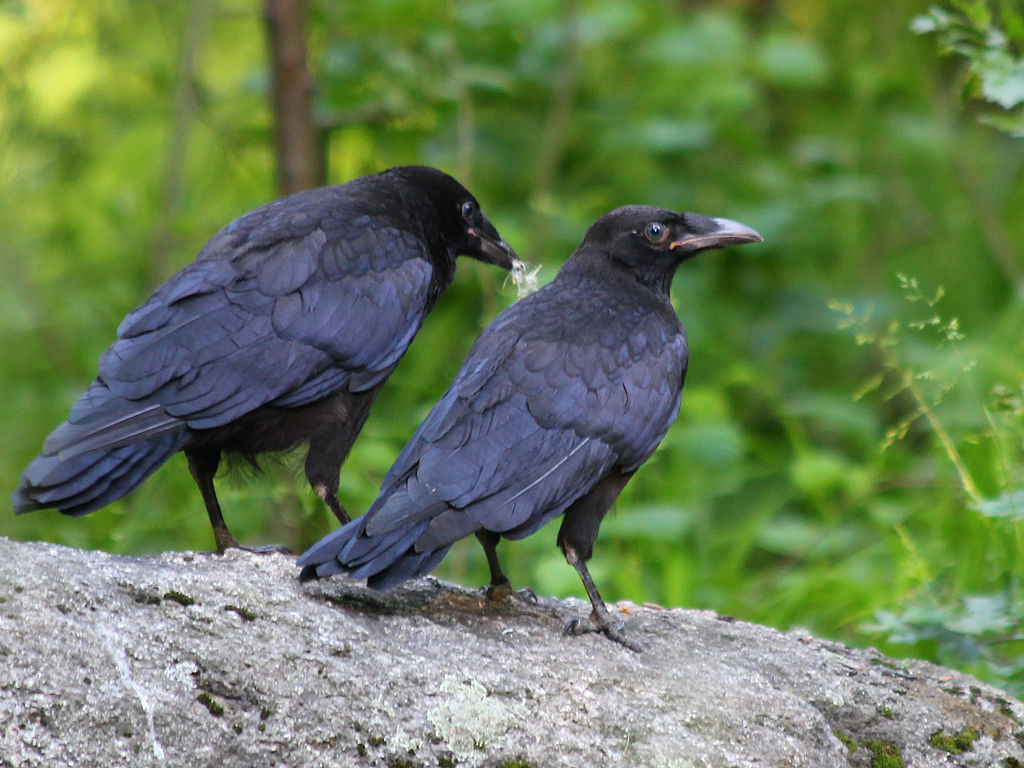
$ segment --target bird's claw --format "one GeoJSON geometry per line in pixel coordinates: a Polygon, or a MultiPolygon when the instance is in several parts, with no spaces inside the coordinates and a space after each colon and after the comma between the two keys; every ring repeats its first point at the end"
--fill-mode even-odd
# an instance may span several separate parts
{"type": "Polygon", "coordinates": [[[642,644],[628,636],[624,631],[624,626],[621,622],[616,625],[605,627],[600,630],[610,639],[637,653],[643,652],[643,648],[642,644]]]}
{"type": "Polygon", "coordinates": [[[642,645],[628,636],[625,631],[625,626],[623,622],[596,622],[592,619],[574,618],[565,625],[562,632],[563,635],[579,635],[598,632],[602,633],[609,639],[637,653],[641,653],[643,649],[642,645]]]}
{"type": "Polygon", "coordinates": [[[283,545],[273,544],[265,545],[257,547],[252,547],[244,546],[237,544],[224,549],[218,549],[216,554],[224,554],[231,549],[237,549],[255,554],[279,554],[290,555],[294,554],[290,549],[283,545]]]}
{"type": "Polygon", "coordinates": [[[536,604],[538,600],[536,593],[532,589],[526,588],[519,590],[513,590],[510,584],[507,581],[503,583],[492,584],[486,588],[485,593],[486,600],[491,603],[503,602],[511,598],[516,598],[532,604],[536,604]]]}
{"type": "Polygon", "coordinates": [[[286,546],[277,544],[270,544],[252,548],[243,548],[249,551],[259,554],[275,554],[291,555],[296,554],[286,546]]]}

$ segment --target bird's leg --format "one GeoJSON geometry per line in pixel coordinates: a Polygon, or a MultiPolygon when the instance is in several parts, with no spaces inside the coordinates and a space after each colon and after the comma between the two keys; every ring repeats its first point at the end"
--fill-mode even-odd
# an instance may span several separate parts
{"type": "Polygon", "coordinates": [[[511,583],[507,576],[503,571],[497,556],[496,547],[501,538],[498,534],[485,529],[477,530],[475,535],[484,550],[490,572],[490,584],[487,589],[486,596],[489,601],[502,601],[506,599],[512,594],[511,583]]]}
{"type": "Polygon", "coordinates": [[[569,622],[565,629],[566,634],[579,634],[592,631],[600,631],[609,638],[636,652],[642,651],[640,644],[626,637],[620,622],[613,621],[586,566],[586,562],[591,556],[601,522],[633,473],[614,472],[600,481],[586,494],[575,501],[566,511],[556,540],[567,561],[578,571],[593,608],[588,625],[578,619],[569,622]]]}
{"type": "Polygon", "coordinates": [[[218,450],[195,451],[186,450],[189,469],[201,493],[213,530],[217,552],[221,554],[230,548],[236,548],[240,545],[230,532],[225,522],[216,496],[213,479],[220,462],[220,454],[218,450]]]}
{"type": "Polygon", "coordinates": [[[315,494],[324,502],[341,524],[348,523],[351,519],[337,497],[341,465],[352,441],[346,441],[341,430],[326,435],[322,434],[311,438],[305,464],[306,477],[315,494]]]}
{"type": "Polygon", "coordinates": [[[568,547],[565,552],[567,561],[575,568],[580,576],[592,606],[592,612],[588,621],[577,619],[571,620],[564,629],[565,634],[583,634],[589,632],[601,632],[610,639],[635,652],[642,652],[642,646],[625,633],[622,622],[614,622],[595,585],[584,560],[578,557],[575,551],[568,547]]]}
{"type": "Polygon", "coordinates": [[[502,569],[497,554],[496,547],[501,538],[499,534],[485,529],[476,531],[476,536],[484,550],[490,572],[490,584],[486,590],[487,601],[502,602],[513,596],[519,597],[529,602],[536,602],[537,598],[535,593],[528,588],[516,591],[512,589],[510,580],[502,569]]]}
{"type": "Polygon", "coordinates": [[[220,506],[216,496],[213,480],[220,462],[220,452],[216,450],[203,450],[199,451],[186,451],[190,471],[202,495],[213,530],[217,554],[223,554],[227,549],[236,548],[260,554],[275,553],[290,554],[290,550],[280,545],[269,545],[257,548],[245,547],[239,544],[229,530],[223,518],[220,506]]]}
{"type": "Polygon", "coordinates": [[[337,485],[336,483],[333,491],[328,485],[318,483],[312,486],[315,493],[327,506],[342,525],[350,522],[350,517],[338,498],[337,493],[337,485]]]}
{"type": "Polygon", "coordinates": [[[323,430],[311,436],[305,466],[305,471],[308,482],[316,494],[327,506],[342,525],[350,522],[350,517],[338,498],[340,468],[350,451],[356,437],[365,423],[377,393],[377,387],[364,393],[347,393],[333,401],[333,410],[323,430]]]}

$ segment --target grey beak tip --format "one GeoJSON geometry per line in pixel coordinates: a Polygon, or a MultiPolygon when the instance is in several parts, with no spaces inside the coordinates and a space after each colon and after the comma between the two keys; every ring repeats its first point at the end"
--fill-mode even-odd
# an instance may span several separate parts
{"type": "Polygon", "coordinates": [[[723,218],[714,218],[713,220],[722,234],[726,234],[737,241],[748,242],[763,242],[764,238],[757,231],[750,227],[734,220],[723,218]]]}

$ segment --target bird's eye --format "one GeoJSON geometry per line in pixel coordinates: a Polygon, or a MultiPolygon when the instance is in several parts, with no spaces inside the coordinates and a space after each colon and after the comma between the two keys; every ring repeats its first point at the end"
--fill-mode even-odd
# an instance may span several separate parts
{"type": "Polygon", "coordinates": [[[474,219],[477,211],[477,207],[475,203],[471,201],[467,201],[461,204],[461,212],[464,219],[470,222],[474,219]]]}
{"type": "Polygon", "coordinates": [[[669,228],[660,222],[651,222],[646,225],[643,231],[644,238],[653,245],[660,245],[665,243],[669,236],[669,228]]]}

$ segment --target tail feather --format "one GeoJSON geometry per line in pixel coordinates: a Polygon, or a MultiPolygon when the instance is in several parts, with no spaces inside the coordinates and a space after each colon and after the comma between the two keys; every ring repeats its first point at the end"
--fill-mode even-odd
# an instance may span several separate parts
{"type": "Polygon", "coordinates": [[[366,538],[353,540],[346,549],[364,549],[357,546],[370,544],[370,549],[364,553],[356,553],[350,556],[346,551],[341,552],[338,559],[348,571],[350,576],[357,579],[368,579],[404,559],[417,557],[420,553],[413,551],[412,546],[427,524],[418,524],[407,529],[395,531],[375,539],[366,538]]]}
{"type": "Polygon", "coordinates": [[[427,573],[437,565],[447,552],[448,546],[436,551],[418,552],[413,547],[431,521],[425,520],[406,527],[393,529],[376,536],[366,534],[367,518],[373,515],[369,513],[326,536],[300,557],[297,564],[302,567],[299,580],[306,581],[342,573],[357,579],[366,579],[371,588],[384,590],[409,578],[427,573]]]}
{"type": "Polygon", "coordinates": [[[368,535],[364,531],[358,536],[353,536],[338,554],[337,559],[353,572],[354,577],[363,578],[379,569],[374,565],[399,555],[414,544],[416,540],[427,526],[429,522],[421,522],[376,536],[368,535]],[[356,571],[361,571],[357,576],[356,571]]]}
{"type": "Polygon", "coordinates": [[[63,460],[102,449],[111,449],[140,442],[170,433],[180,432],[186,429],[186,423],[170,415],[159,405],[127,400],[113,393],[102,380],[97,379],[72,407],[68,420],[57,427],[45,440],[43,454],[53,454],[63,460]]]}
{"type": "Polygon", "coordinates": [[[438,550],[419,553],[408,551],[404,555],[382,570],[369,577],[367,583],[371,588],[384,591],[408,579],[424,575],[436,568],[451,547],[445,547],[438,550]]]}
{"type": "Polygon", "coordinates": [[[299,557],[297,563],[300,566],[323,564],[334,560],[351,539],[361,533],[365,525],[365,516],[348,523],[326,535],[299,557]]]}
{"type": "Polygon", "coordinates": [[[79,455],[102,449],[110,449],[131,444],[167,433],[181,431],[185,425],[181,420],[167,414],[161,406],[154,405],[132,413],[112,418],[97,425],[64,422],[46,440],[44,450],[57,455],[62,459],[69,459],[79,455]]]}
{"type": "Polygon", "coordinates": [[[161,407],[127,400],[113,393],[101,379],[97,379],[72,407],[68,420],[56,428],[45,441],[42,454],[32,461],[22,474],[19,485],[12,495],[13,508],[19,513],[46,508],[56,508],[66,515],[80,516],[100,508],[126,495],[138,486],[174,453],[183,448],[189,436],[185,423],[168,415],[161,407]]]}
{"type": "Polygon", "coordinates": [[[23,472],[19,486],[11,495],[15,512],[22,513],[44,508],[55,508],[70,516],[80,516],[96,510],[130,493],[182,446],[186,436],[182,433],[163,435],[145,442],[81,454],[63,460],[56,455],[45,453],[35,459],[23,472]]]}

